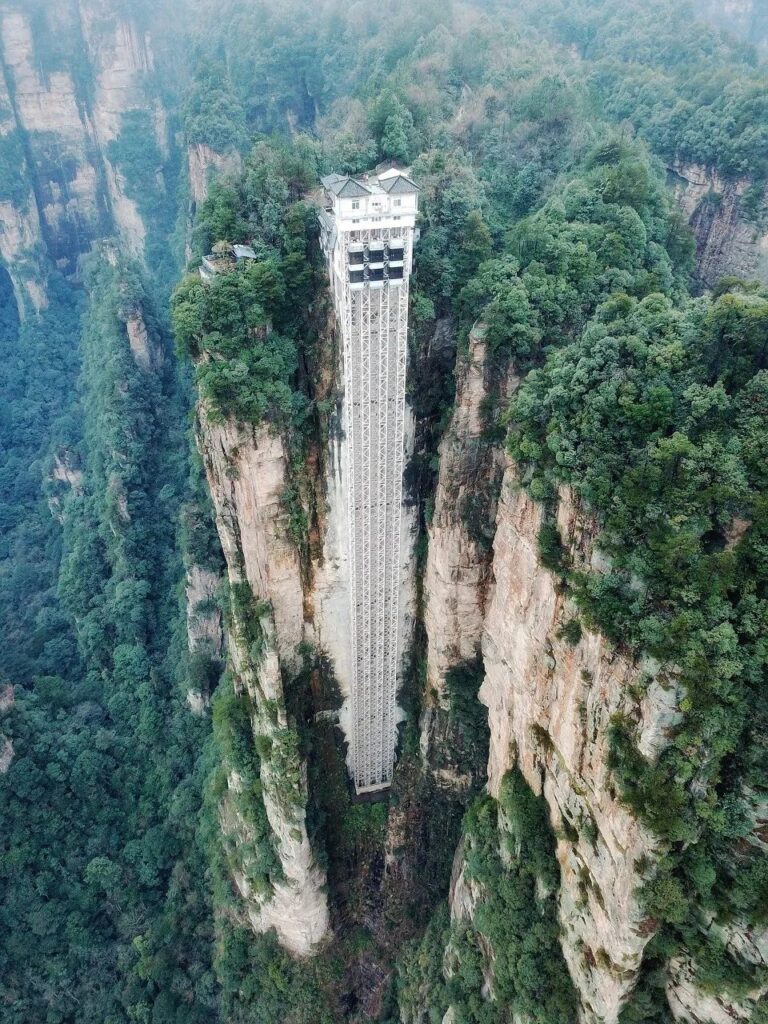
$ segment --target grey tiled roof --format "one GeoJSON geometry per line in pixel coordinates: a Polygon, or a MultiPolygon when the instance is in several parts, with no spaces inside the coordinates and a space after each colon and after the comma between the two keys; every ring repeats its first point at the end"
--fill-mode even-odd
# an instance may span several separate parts
{"type": "Polygon", "coordinates": [[[399,194],[416,192],[420,190],[416,184],[403,174],[400,174],[396,177],[390,177],[379,182],[381,188],[388,193],[393,194],[399,194]]]}
{"type": "Polygon", "coordinates": [[[352,198],[384,192],[390,194],[404,194],[418,192],[420,188],[401,171],[396,174],[383,178],[377,175],[372,175],[363,179],[356,177],[334,173],[321,178],[322,183],[327,190],[337,197],[352,198]]]}
{"type": "Polygon", "coordinates": [[[370,194],[371,190],[363,184],[357,180],[348,176],[343,176],[336,174],[332,174],[321,179],[324,186],[336,196],[345,197],[351,197],[364,196],[370,194]]]}

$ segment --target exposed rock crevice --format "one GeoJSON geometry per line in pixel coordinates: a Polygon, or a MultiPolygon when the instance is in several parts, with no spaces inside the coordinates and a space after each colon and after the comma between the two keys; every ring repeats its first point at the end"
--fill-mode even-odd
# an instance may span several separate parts
{"type": "MultiPolygon", "coordinates": [[[[0,201],[0,254],[9,266],[20,257],[29,258],[42,241],[52,259],[67,275],[76,272],[78,257],[90,250],[95,240],[116,234],[131,255],[142,257],[147,230],[135,198],[129,197],[124,172],[112,161],[110,147],[124,130],[126,116],[151,109],[158,150],[167,157],[170,150],[165,113],[159,100],[151,96],[150,82],[155,69],[150,41],[131,18],[118,14],[109,0],[69,0],[59,5],[50,5],[45,11],[45,31],[53,38],[58,37],[67,56],[48,68],[38,52],[41,40],[35,38],[29,14],[21,7],[5,7],[0,14],[0,57],[3,73],[0,101],[3,111],[0,134],[17,138],[20,178],[32,185],[27,195],[0,201]],[[84,54],[88,67],[80,66],[84,54]],[[87,88],[83,74],[91,81],[87,88]]],[[[24,286],[34,307],[40,308],[46,301],[39,284],[32,286],[25,279],[24,286]]]]}
{"type": "MultiPolygon", "coordinates": [[[[518,385],[515,376],[504,374],[503,381],[490,381],[484,327],[478,324],[469,335],[467,351],[457,375],[457,387],[453,416],[439,447],[440,465],[432,518],[428,528],[429,545],[424,579],[424,617],[427,645],[427,689],[421,725],[421,747],[424,761],[434,767],[445,760],[450,730],[445,720],[450,709],[445,677],[458,666],[469,664],[479,657],[490,584],[492,580],[492,542],[498,493],[504,466],[502,453],[488,438],[485,410],[490,395],[500,391],[506,396],[518,385]]],[[[464,790],[468,780],[442,768],[436,771],[442,784],[464,790]]]]}
{"type": "MultiPolygon", "coordinates": [[[[445,676],[461,660],[481,648],[485,675],[479,698],[487,706],[490,731],[488,791],[497,798],[504,775],[517,765],[535,794],[544,794],[557,838],[562,881],[559,906],[564,954],[580,997],[584,1022],[614,1022],[637,979],[645,946],[654,930],[638,905],[637,890],[642,881],[638,865],[651,872],[658,844],[622,804],[607,767],[609,725],[614,715],[623,714],[634,723],[647,755],[658,755],[677,720],[677,686],[657,666],[639,665],[610,646],[602,636],[585,631],[574,645],[562,635],[562,626],[579,615],[554,576],[540,565],[538,539],[543,510],[525,495],[499,445],[478,446],[489,391],[482,329],[472,332],[468,357],[458,373],[455,413],[441,446],[441,463],[426,575],[429,703],[438,708],[446,702],[445,676]],[[470,495],[493,495],[487,507],[497,526],[491,544],[483,545],[471,536],[471,520],[460,513],[470,495]]],[[[605,559],[593,546],[598,524],[582,510],[568,490],[561,491],[557,519],[563,541],[577,563],[599,570],[605,559]]],[[[454,919],[470,916],[478,895],[468,890],[458,859],[450,892],[454,919]]],[[[422,749],[429,743],[423,730],[432,729],[432,711],[423,720],[422,749]]],[[[512,374],[502,385],[502,395],[508,395],[517,382],[512,374]]]]}
{"type": "Polygon", "coordinates": [[[721,178],[716,172],[696,164],[675,163],[669,170],[671,181],[681,207],[689,222],[696,240],[696,261],[698,277],[705,286],[713,287],[721,277],[730,276],[768,281],[768,228],[765,221],[768,216],[768,194],[764,188],[753,214],[748,215],[744,199],[753,186],[747,178],[731,181],[721,178]]]}
{"type": "MultiPolygon", "coordinates": [[[[637,890],[652,865],[658,853],[658,843],[621,802],[607,764],[610,722],[618,714],[635,722],[639,733],[666,738],[678,712],[668,696],[675,684],[659,671],[641,701],[635,694],[651,666],[640,666],[612,647],[601,635],[585,631],[575,645],[562,636],[562,626],[577,614],[552,574],[539,565],[538,536],[543,511],[523,493],[510,464],[503,480],[494,550],[494,589],[484,627],[483,648],[486,676],[479,696],[488,708],[491,733],[489,792],[497,797],[502,777],[516,764],[535,793],[544,793],[558,840],[557,855],[561,870],[560,913],[563,951],[580,996],[584,1021],[613,1023],[635,983],[645,947],[654,930],[638,903],[637,890]]],[[[595,528],[566,488],[560,494],[558,517],[561,535],[578,564],[590,564],[595,528]]]]}
{"type": "MultiPolygon", "coordinates": [[[[266,425],[259,428],[214,422],[203,406],[199,410],[198,443],[206,471],[231,586],[247,586],[253,604],[248,614],[231,603],[228,650],[236,693],[248,693],[254,742],[261,746],[260,782],[264,805],[283,878],[274,879],[269,893],[256,891],[248,881],[248,849],[252,840],[250,823],[238,813],[233,801],[224,800],[221,810],[223,832],[237,838],[233,857],[242,867],[232,872],[252,927],[258,932],[274,928],[283,946],[297,955],[308,955],[328,933],[329,919],[324,876],[313,855],[306,828],[307,783],[305,767],[298,762],[293,730],[286,713],[283,682],[301,669],[299,646],[304,634],[302,581],[299,554],[288,534],[282,495],[286,484],[287,460],[283,440],[266,425]],[[261,638],[260,651],[243,641],[243,636],[256,629],[261,638]],[[257,621],[246,624],[243,620],[246,614],[257,621]]],[[[236,771],[228,770],[228,790],[236,792],[240,783],[236,771]]]]}

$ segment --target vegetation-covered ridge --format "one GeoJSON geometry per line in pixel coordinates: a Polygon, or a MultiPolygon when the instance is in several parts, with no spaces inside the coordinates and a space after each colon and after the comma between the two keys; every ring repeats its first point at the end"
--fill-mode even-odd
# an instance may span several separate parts
{"type": "MultiPolygon", "coordinates": [[[[253,243],[258,259],[205,287],[193,273],[173,300],[179,351],[190,358],[209,417],[279,431],[289,454],[288,527],[305,563],[313,525],[305,470],[328,421],[311,388],[323,294],[314,213],[305,196],[325,170],[361,171],[386,158],[410,163],[421,186],[422,236],[414,274],[409,391],[418,426],[408,491],[425,523],[438,469],[437,446],[452,406],[454,357],[477,318],[487,321],[493,383],[481,445],[500,443],[503,382],[509,364],[528,376],[509,419],[511,445],[529,491],[552,512],[557,487],[567,483],[600,518],[611,568],[598,578],[575,571],[548,514],[541,554],[582,608],[567,637],[592,629],[677,666],[684,686],[684,720],[657,765],[639,758],[629,722],[613,723],[613,766],[627,802],[660,837],[666,854],[643,892],[649,928],[664,924],[646,950],[647,972],[622,1020],[668,1024],[667,965],[677,951],[692,951],[704,986],[742,996],[757,980],[696,929],[703,916],[731,925],[764,918],[767,876],[748,834],[765,785],[765,293],[733,281],[712,298],[688,299],[691,241],[662,186],[664,165],[694,162],[725,179],[753,182],[740,207],[759,220],[766,174],[766,89],[754,51],[694,21],[688,3],[621,1],[383,0],[377,6],[324,0],[100,1],[96,38],[123,17],[152,32],[156,64],[144,109],[122,115],[117,139],[95,161],[94,222],[64,218],[55,245],[29,253],[23,279],[46,285],[50,306],[20,323],[7,274],[0,273],[0,625],[4,653],[0,693],[0,1016],[14,1023],[109,1024],[435,1022],[453,1005],[456,1023],[509,1018],[571,1023],[577,1012],[557,933],[558,874],[544,806],[513,772],[497,802],[481,797],[466,816],[465,882],[485,897],[473,920],[449,923],[445,899],[462,809],[482,782],[488,738],[477,663],[465,662],[447,680],[448,730],[472,786],[449,801],[421,761],[417,726],[426,672],[423,629],[416,631],[397,779],[388,804],[353,804],[346,775],[332,675],[320,652],[302,651],[302,669],[285,683],[285,750],[253,723],[270,712],[212,658],[187,652],[182,595],[185,568],[222,568],[197,462],[189,460],[187,369],[173,361],[163,307],[148,298],[169,291],[190,210],[179,144],[246,155],[244,174],[212,186],[189,242],[194,261],[220,241],[253,243]],[[308,764],[307,830],[328,874],[336,940],[310,961],[294,961],[271,934],[254,936],[231,878],[244,853],[251,887],[267,898],[283,877],[264,799],[264,772],[286,752],[286,801],[292,803],[300,761],[308,764]],[[81,269],[76,260],[110,224],[101,156],[111,163],[146,228],[145,268],[110,254],[81,269]],[[139,312],[157,359],[144,369],[132,355],[126,320],[139,312]],[[224,801],[252,826],[247,839],[222,825],[224,801]],[[159,98],[169,119],[170,155],[155,142],[159,98]],[[212,694],[210,715],[191,715],[185,694],[212,694]],[[71,282],[46,269],[48,256],[66,266],[71,282]]],[[[22,209],[36,186],[72,198],[89,176],[56,134],[10,133],[0,143],[0,199],[22,209]]],[[[8,3],[31,20],[35,64],[48,84],[70,70],[81,109],[89,110],[97,82],[73,3],[8,3]]],[[[255,667],[263,653],[262,608],[237,585],[228,595],[236,640],[255,667]]],[[[484,501],[468,499],[462,513],[478,544],[490,543],[484,501]]]]}
{"type": "Polygon", "coordinates": [[[760,187],[768,177],[768,112],[764,73],[755,51],[696,19],[693,4],[684,2],[671,5],[662,0],[624,0],[620,4],[599,0],[546,0],[531,11],[532,21],[558,42],[574,49],[588,76],[589,85],[614,120],[631,122],[655,151],[667,161],[693,162],[717,170],[726,178],[746,177],[760,187]]]}
{"type": "Polygon", "coordinates": [[[576,996],[560,947],[556,897],[560,882],[546,802],[533,794],[520,773],[514,769],[502,781],[498,802],[486,795],[475,799],[464,820],[460,887],[468,893],[457,916],[449,923],[446,907],[436,913],[420,942],[414,942],[400,963],[399,998],[402,1019],[412,1024],[441,1021],[448,1008],[462,1024],[489,1024],[519,1016],[536,1024],[563,1024],[576,1019],[576,996]]]}
{"type": "MultiPolygon", "coordinates": [[[[644,309],[664,295],[670,308],[685,306],[692,248],[690,237],[664,190],[661,169],[626,135],[598,148],[586,127],[596,94],[608,99],[608,115],[629,121],[668,162],[677,158],[716,164],[724,175],[761,177],[763,152],[759,135],[750,134],[748,123],[758,76],[750,69],[751,56],[704,28],[675,28],[691,62],[702,46],[730,86],[730,108],[705,96],[703,82],[682,61],[680,78],[664,61],[651,19],[627,6],[610,19],[573,5],[571,22],[545,9],[532,17],[546,36],[559,33],[558,41],[583,44],[581,59],[593,75],[586,90],[567,61],[547,69],[548,50],[538,41],[540,65],[534,74],[504,30],[488,35],[486,53],[469,69],[439,32],[423,34],[412,56],[404,49],[394,62],[384,91],[365,98],[361,106],[339,103],[322,145],[306,150],[315,173],[330,166],[357,172],[380,157],[416,158],[413,173],[423,185],[423,235],[415,272],[414,319],[417,331],[428,331],[438,315],[453,314],[465,332],[480,315],[488,325],[488,342],[498,371],[511,361],[525,372],[547,362],[549,352],[576,342],[592,324],[604,304],[626,300],[644,309]],[[627,60],[630,52],[637,75],[644,75],[648,105],[622,108],[609,74],[627,60]],[[673,128],[658,126],[671,94],[688,90],[673,128]],[[715,121],[724,127],[719,161],[702,149],[715,121]],[[472,97],[462,93],[463,119],[452,120],[460,92],[452,83],[453,72],[473,85],[472,97]],[[640,28],[631,39],[620,18],[631,11],[640,28]],[[419,92],[408,87],[409,75],[417,64],[422,78],[419,92]],[[510,76],[501,71],[511,51],[521,59],[510,76]],[[494,67],[493,87],[483,77],[494,67]]],[[[287,393],[278,385],[291,379],[291,372],[267,375],[275,415],[287,393]]],[[[208,236],[208,242],[238,234],[238,241],[260,236],[259,229],[242,228],[208,236]]],[[[234,71],[230,83],[237,93],[247,72],[244,66],[234,71]]],[[[434,397],[444,408],[449,395],[436,389],[434,397]]],[[[415,404],[426,408],[425,393],[414,392],[415,404]]],[[[560,563],[556,538],[552,538],[554,566],[560,563]]],[[[480,17],[471,27],[482,35],[486,28],[480,17]]],[[[311,63],[314,46],[309,43],[305,58],[311,63]]],[[[353,79],[358,69],[341,63],[353,79]]],[[[695,948],[696,937],[688,934],[688,948],[695,948]]]]}
{"type": "Polygon", "coordinates": [[[642,296],[620,286],[601,302],[581,330],[563,344],[542,353],[540,364],[528,374],[509,410],[510,448],[531,495],[548,505],[556,501],[556,487],[566,482],[601,521],[598,544],[610,557],[610,568],[597,574],[570,565],[555,528],[548,524],[542,549],[582,611],[583,622],[638,655],[642,650],[671,666],[681,685],[683,721],[656,762],[649,762],[636,749],[630,723],[616,718],[612,733],[612,764],[628,804],[665,841],[667,852],[644,886],[642,900],[650,917],[665,922],[669,954],[680,940],[694,954],[703,984],[742,995],[760,979],[728,958],[718,939],[705,945],[695,924],[700,907],[724,921],[745,919],[764,924],[768,881],[765,858],[749,840],[768,780],[766,769],[765,641],[768,610],[765,568],[765,486],[768,364],[768,296],[757,287],[733,282],[717,298],[675,299],[663,285],[642,296]]]}
{"type": "Polygon", "coordinates": [[[221,243],[246,243],[254,247],[257,256],[205,283],[195,271],[178,286],[172,301],[173,323],[180,352],[194,359],[199,393],[214,419],[232,417],[242,423],[257,425],[267,418],[286,429],[298,424],[307,413],[307,403],[297,384],[300,359],[305,359],[312,343],[314,311],[320,274],[316,209],[304,200],[308,190],[316,184],[316,165],[301,148],[263,143],[255,148],[240,178],[227,184],[215,184],[196,221],[195,244],[201,254],[221,243]]]}
{"type": "MultiPolygon", "coordinates": [[[[210,896],[199,883],[206,871],[195,836],[201,784],[200,754],[207,728],[190,715],[182,697],[186,655],[177,583],[180,573],[175,514],[186,480],[186,459],[178,392],[172,371],[159,376],[138,367],[130,350],[125,313],[141,307],[151,343],[167,353],[169,340],[152,314],[137,268],[95,258],[89,274],[89,303],[83,326],[79,388],[62,393],[57,434],[67,445],[58,458],[72,470],[68,482],[56,479],[53,499],[63,524],[63,541],[53,536],[44,546],[48,583],[42,605],[25,608],[38,622],[18,649],[24,660],[12,667],[17,703],[2,725],[14,743],[14,758],[0,788],[3,816],[1,906],[4,936],[0,993],[5,1019],[76,1021],[171,1019],[185,1006],[188,1020],[207,1020],[210,1006],[210,896]],[[78,399],[84,409],[82,438],[76,433],[78,399]]],[[[46,338],[53,365],[67,365],[56,344],[70,340],[41,321],[24,325],[27,346],[46,338]]],[[[48,528],[32,502],[25,527],[42,538],[48,528]]],[[[56,321],[60,332],[67,325],[65,305],[56,321]]],[[[13,590],[23,601],[22,575],[13,590]]]]}

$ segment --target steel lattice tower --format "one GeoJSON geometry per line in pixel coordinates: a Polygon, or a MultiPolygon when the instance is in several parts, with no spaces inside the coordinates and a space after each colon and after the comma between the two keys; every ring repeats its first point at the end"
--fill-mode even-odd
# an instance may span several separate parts
{"type": "Polygon", "coordinates": [[[349,549],[350,593],[349,626],[351,663],[351,766],[357,793],[382,789],[391,783],[395,755],[397,674],[400,657],[400,621],[402,498],[405,439],[405,392],[409,289],[418,189],[405,175],[393,169],[380,175],[354,179],[334,175],[324,179],[327,201],[321,216],[323,244],[328,258],[336,311],[342,335],[345,397],[346,470],[345,491],[349,549]]]}

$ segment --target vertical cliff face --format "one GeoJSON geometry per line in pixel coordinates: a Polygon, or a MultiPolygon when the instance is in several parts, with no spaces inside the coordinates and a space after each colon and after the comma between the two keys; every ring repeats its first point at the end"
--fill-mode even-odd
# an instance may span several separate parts
{"type": "MultiPolygon", "coordinates": [[[[666,991],[670,1007],[675,1020],[691,1024],[733,1024],[737,1022],[752,1020],[757,1004],[764,1000],[768,988],[763,986],[740,998],[723,993],[714,993],[702,987],[696,976],[695,968],[690,958],[680,955],[670,962],[666,991]]],[[[738,961],[764,969],[768,966],[768,930],[752,930],[742,922],[736,922],[729,927],[720,930],[720,937],[724,939],[727,949],[738,961]]]]}
{"type": "Polygon", "coordinates": [[[274,928],[283,945],[296,954],[307,954],[325,937],[329,926],[323,874],[311,850],[306,825],[307,784],[305,767],[299,759],[296,735],[286,712],[284,681],[299,672],[301,664],[299,646],[304,634],[304,605],[301,566],[298,551],[288,532],[288,516],[283,499],[287,481],[287,460],[283,440],[266,425],[257,429],[213,422],[203,407],[199,410],[198,442],[205,466],[233,598],[231,603],[228,649],[235,693],[246,697],[251,733],[249,741],[258,747],[260,759],[260,789],[269,829],[268,841],[279,863],[267,886],[257,887],[253,881],[254,822],[238,808],[236,797],[246,785],[236,763],[227,764],[227,789],[220,806],[221,829],[231,848],[230,867],[253,929],[259,932],[274,928]]]}
{"type": "MultiPolygon", "coordinates": [[[[638,977],[644,947],[655,930],[652,922],[645,920],[635,895],[644,871],[652,870],[656,842],[622,805],[612,783],[606,761],[609,722],[614,714],[625,714],[638,724],[643,750],[650,757],[657,755],[676,719],[677,690],[674,681],[646,666],[651,675],[613,650],[599,635],[584,633],[575,645],[568,642],[561,630],[575,614],[551,574],[540,565],[538,543],[542,511],[525,496],[499,448],[490,445],[479,460],[480,411],[488,392],[482,331],[471,335],[469,357],[459,373],[455,413],[441,448],[441,465],[426,577],[429,688],[440,699],[446,671],[481,647],[484,675],[479,699],[487,706],[491,740],[487,789],[497,798],[506,772],[518,766],[534,793],[544,795],[558,840],[557,853],[562,879],[559,904],[563,952],[580,997],[583,1021],[614,1021],[638,977]],[[490,498],[490,515],[497,520],[492,551],[475,543],[459,510],[476,496],[496,492],[501,484],[498,505],[490,498]]],[[[593,549],[594,524],[586,518],[568,492],[562,492],[558,516],[562,536],[578,561],[599,569],[601,557],[593,549]]],[[[458,921],[472,916],[478,895],[464,877],[460,850],[451,895],[453,918],[458,921]]]]}
{"type": "Polygon", "coordinates": [[[12,277],[18,309],[23,317],[28,302],[38,311],[45,303],[45,293],[38,277],[38,253],[42,240],[41,226],[34,192],[30,183],[30,177],[5,77],[0,79],[0,145],[4,154],[10,180],[3,183],[0,193],[0,256],[12,277]]]}
{"type": "MultiPolygon", "coordinates": [[[[538,540],[542,511],[521,490],[513,467],[508,467],[502,487],[493,560],[494,590],[485,624],[483,651],[486,676],[479,696],[488,707],[491,732],[489,791],[496,796],[504,774],[516,764],[535,793],[544,793],[558,838],[557,855],[561,871],[560,916],[564,954],[581,999],[584,1021],[616,1022],[621,1007],[635,983],[645,945],[655,929],[639,908],[636,890],[652,867],[656,842],[621,803],[607,765],[609,727],[613,716],[621,714],[637,724],[642,752],[654,758],[667,741],[667,730],[677,722],[677,690],[674,680],[651,665],[639,666],[612,649],[600,635],[584,632],[574,645],[562,632],[576,612],[557,585],[557,579],[539,564],[538,540]]],[[[593,545],[595,529],[568,491],[561,492],[557,525],[576,563],[599,569],[600,559],[593,545]]]]}
{"type": "Polygon", "coordinates": [[[169,145],[165,112],[159,99],[153,101],[146,88],[154,71],[154,60],[148,35],[129,19],[114,16],[108,0],[80,0],[78,5],[84,43],[88,54],[93,80],[92,98],[89,110],[93,136],[103,167],[109,204],[114,223],[120,235],[134,254],[142,254],[146,231],[135,200],[127,195],[125,174],[110,157],[109,145],[121,136],[127,116],[134,112],[144,113],[149,105],[151,116],[149,120],[159,152],[167,157],[169,145]]]}
{"type": "Polygon", "coordinates": [[[725,181],[715,172],[699,165],[678,163],[670,168],[671,181],[681,206],[695,235],[697,269],[700,280],[711,288],[722,277],[731,275],[748,279],[768,280],[768,230],[765,225],[767,205],[765,190],[755,206],[755,212],[748,214],[745,208],[745,198],[752,188],[750,180],[725,181]]]}
{"type": "MultiPolygon", "coordinates": [[[[217,665],[221,662],[223,654],[223,624],[219,601],[219,596],[222,582],[218,574],[206,566],[192,564],[187,569],[185,584],[185,594],[187,625],[187,641],[190,654],[204,659],[217,665]]],[[[207,685],[190,687],[187,697],[190,708],[198,714],[205,710],[210,696],[207,685]]]]}
{"type": "MultiPolygon", "coordinates": [[[[0,774],[5,774],[9,769],[14,757],[14,749],[12,740],[0,731],[0,774]]],[[[13,709],[14,703],[14,690],[11,685],[5,684],[0,691],[0,720],[13,709]]]]}
{"type": "Polygon", "coordinates": [[[215,507],[218,530],[231,581],[247,580],[257,600],[269,602],[274,623],[277,653],[288,672],[298,668],[297,648],[303,637],[303,592],[298,549],[289,536],[287,525],[288,514],[283,502],[287,479],[287,459],[282,439],[267,426],[254,430],[231,423],[213,423],[203,410],[200,417],[200,446],[215,507]]]}
{"type": "MultiPolygon", "coordinates": [[[[496,509],[496,500],[504,464],[498,448],[487,440],[483,411],[490,389],[484,327],[478,326],[470,333],[468,352],[458,374],[454,415],[439,448],[440,466],[432,518],[428,528],[429,545],[424,580],[424,617],[427,645],[427,689],[421,727],[421,753],[445,785],[464,788],[470,780],[457,775],[445,757],[451,742],[448,722],[450,701],[446,689],[446,678],[451,671],[474,662],[479,657],[491,577],[491,547],[496,509]]],[[[516,386],[513,379],[504,389],[516,386]]]]}
{"type": "Polygon", "coordinates": [[[52,260],[67,273],[74,272],[78,256],[90,249],[95,239],[116,234],[131,254],[142,255],[147,231],[113,146],[130,127],[129,118],[146,116],[159,154],[167,158],[169,147],[165,114],[159,100],[152,98],[154,66],[149,40],[133,19],[117,12],[111,0],[70,0],[47,8],[35,21],[22,4],[7,4],[0,13],[0,55],[3,71],[1,131],[14,173],[29,186],[3,200],[0,215],[5,228],[0,251],[8,262],[43,241],[52,260]]]}
{"type": "Polygon", "coordinates": [[[187,155],[191,208],[190,212],[193,219],[197,207],[206,199],[211,179],[221,173],[235,173],[240,169],[242,161],[237,152],[225,153],[219,153],[210,146],[203,143],[191,143],[188,147],[187,155]]]}
{"type": "Polygon", "coordinates": [[[47,66],[39,53],[42,47],[57,37],[71,41],[73,50],[77,41],[72,37],[79,22],[77,11],[64,4],[47,15],[45,35],[34,36],[30,19],[22,9],[4,10],[1,24],[3,64],[18,131],[24,141],[43,233],[50,254],[59,265],[71,270],[77,254],[87,250],[91,239],[107,233],[108,209],[90,119],[82,89],[69,67],[69,61],[51,58],[47,66]]]}
{"type": "Polygon", "coordinates": [[[221,154],[205,143],[190,143],[187,148],[187,171],[189,191],[187,213],[187,258],[191,258],[190,238],[197,210],[207,197],[211,182],[220,175],[237,175],[242,165],[242,160],[237,150],[221,154]]]}
{"type": "MultiPolygon", "coordinates": [[[[485,611],[485,599],[490,572],[488,539],[471,535],[470,519],[477,496],[495,492],[500,478],[499,452],[483,442],[482,404],[488,392],[485,378],[486,354],[483,328],[477,327],[470,336],[468,357],[458,380],[454,415],[439,448],[440,465],[433,515],[428,529],[429,549],[425,574],[425,622],[427,630],[427,682],[429,691],[439,700],[444,694],[445,674],[456,664],[476,657],[479,652],[485,611]]],[[[492,525],[496,503],[491,503],[489,508],[478,508],[475,518],[485,529],[492,525]],[[490,523],[481,524],[486,511],[491,512],[490,523]]]]}
{"type": "MultiPolygon", "coordinates": [[[[429,709],[423,718],[422,749],[427,752],[446,740],[434,726],[441,704],[450,703],[444,683],[452,668],[481,647],[483,680],[478,698],[487,707],[490,736],[487,791],[503,804],[504,779],[519,770],[535,795],[543,795],[555,835],[560,884],[557,896],[561,948],[578,995],[580,1020],[588,1024],[616,1024],[639,979],[646,947],[659,924],[643,910],[639,891],[653,877],[664,848],[623,802],[609,766],[611,724],[618,717],[632,725],[641,754],[653,762],[671,740],[680,721],[684,695],[671,666],[631,658],[579,622],[578,610],[556,576],[542,565],[539,538],[545,511],[524,492],[516,470],[497,445],[478,458],[478,415],[489,395],[482,330],[471,334],[469,356],[458,372],[456,408],[441,448],[441,467],[426,570],[429,709]],[[490,549],[472,542],[468,518],[460,515],[463,502],[478,492],[490,492],[496,528],[490,549]]],[[[702,988],[690,957],[681,953],[667,965],[667,996],[674,1019],[696,1024],[749,1019],[762,990],[735,996],[702,988]]],[[[609,567],[596,543],[600,526],[568,488],[560,488],[554,515],[562,542],[575,568],[599,574],[609,567]]],[[[766,932],[735,921],[725,927],[701,913],[701,933],[713,932],[738,962],[760,966],[766,962],[766,932]]],[[[488,898],[466,867],[471,851],[458,847],[450,893],[451,915],[457,925],[471,920],[488,898]]],[[[486,995],[494,992],[494,950],[482,937],[486,995]]],[[[764,813],[757,809],[750,844],[764,844],[764,813]]],[[[449,972],[454,952],[449,942],[442,967],[449,972]]]]}

